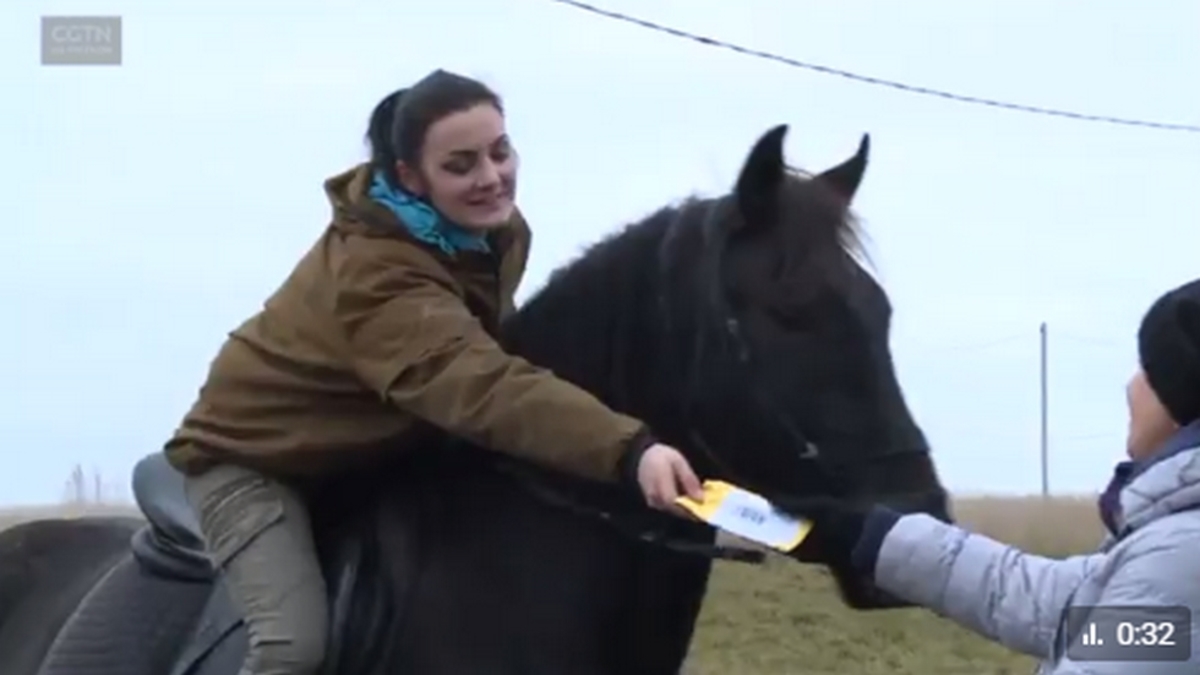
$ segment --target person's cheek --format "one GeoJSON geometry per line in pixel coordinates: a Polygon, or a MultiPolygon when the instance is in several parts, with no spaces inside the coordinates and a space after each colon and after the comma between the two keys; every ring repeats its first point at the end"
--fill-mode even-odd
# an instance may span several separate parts
{"type": "Polygon", "coordinates": [[[464,180],[460,177],[444,175],[439,177],[434,193],[437,198],[434,204],[449,215],[461,214],[467,208],[466,199],[469,193],[470,185],[469,180],[464,180]]]}

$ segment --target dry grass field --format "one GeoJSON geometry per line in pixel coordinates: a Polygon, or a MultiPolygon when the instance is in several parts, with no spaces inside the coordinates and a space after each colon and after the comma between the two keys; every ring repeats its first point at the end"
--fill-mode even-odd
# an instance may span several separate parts
{"type": "MultiPolygon", "coordinates": [[[[695,675],[878,675],[964,675],[1027,675],[1034,665],[1031,660],[984,641],[923,610],[914,609],[858,614],[842,607],[831,584],[819,568],[802,566],[777,558],[764,569],[730,564],[718,569],[704,610],[688,671],[695,675]]],[[[1025,499],[1003,498],[960,499],[955,505],[955,517],[975,530],[1034,552],[1057,557],[1090,550],[1103,535],[1092,498],[1025,499]]],[[[31,517],[84,514],[98,510],[123,512],[121,507],[68,506],[18,511],[0,511],[0,528],[31,517]]]]}

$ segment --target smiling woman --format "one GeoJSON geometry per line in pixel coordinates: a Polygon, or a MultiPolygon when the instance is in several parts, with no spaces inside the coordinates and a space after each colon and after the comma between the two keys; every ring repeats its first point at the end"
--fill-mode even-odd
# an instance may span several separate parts
{"type": "Polygon", "coordinates": [[[478,81],[439,70],[430,74],[411,88],[398,91],[384,99],[376,109],[371,126],[372,166],[389,188],[400,188],[437,211],[449,221],[476,234],[503,226],[513,214],[518,161],[506,131],[502,102],[498,95],[478,81]]]}

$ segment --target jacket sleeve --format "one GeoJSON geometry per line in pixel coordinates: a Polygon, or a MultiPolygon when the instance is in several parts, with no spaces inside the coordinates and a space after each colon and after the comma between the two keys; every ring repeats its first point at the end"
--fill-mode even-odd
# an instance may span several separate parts
{"type": "Polygon", "coordinates": [[[921,513],[902,516],[883,539],[875,569],[876,583],[883,589],[906,600],[921,605],[1011,649],[1039,658],[1046,658],[1051,654],[1061,616],[1074,591],[1103,559],[1103,553],[1078,556],[1057,560],[1029,554],[921,513]]]}
{"type": "Polygon", "coordinates": [[[455,282],[435,264],[414,265],[411,260],[388,260],[378,253],[343,270],[336,309],[355,371],[379,396],[411,414],[473,443],[584,477],[609,481],[618,479],[620,460],[629,448],[645,441],[649,434],[640,421],[612,411],[592,395],[521,358],[505,353],[467,308],[455,282]]]}

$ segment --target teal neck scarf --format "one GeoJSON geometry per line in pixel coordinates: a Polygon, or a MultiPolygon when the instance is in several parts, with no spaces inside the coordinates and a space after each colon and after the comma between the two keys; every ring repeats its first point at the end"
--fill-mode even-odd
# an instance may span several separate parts
{"type": "Polygon", "coordinates": [[[382,172],[376,172],[367,195],[393,212],[409,232],[419,240],[437,247],[450,256],[462,251],[489,252],[489,248],[485,234],[472,232],[448,220],[430,205],[404,190],[393,187],[386,180],[382,172]]]}

